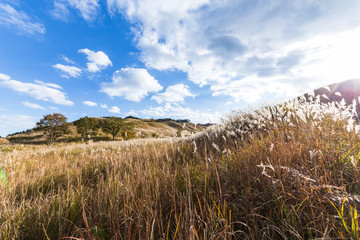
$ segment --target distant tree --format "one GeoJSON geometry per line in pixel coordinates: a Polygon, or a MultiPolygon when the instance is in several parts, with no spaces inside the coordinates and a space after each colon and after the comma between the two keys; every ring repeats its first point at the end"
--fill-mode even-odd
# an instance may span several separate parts
{"type": "Polygon", "coordinates": [[[134,119],[138,119],[140,118],[130,115],[124,118],[126,119],[130,118],[134,119]]]}
{"type": "Polygon", "coordinates": [[[67,118],[63,115],[59,113],[52,113],[54,114],[49,114],[44,116],[40,121],[36,123],[37,128],[40,130],[44,131],[44,134],[46,134],[50,142],[51,143],[55,142],[56,138],[68,132],[69,125],[67,122],[67,118]]]}
{"type": "Polygon", "coordinates": [[[123,118],[117,117],[107,117],[109,118],[105,118],[102,122],[102,128],[103,132],[107,133],[112,135],[113,141],[117,135],[121,135],[122,138],[126,140],[135,137],[134,124],[135,123],[129,123],[125,122],[123,118]]]}
{"type": "Polygon", "coordinates": [[[114,140],[116,135],[121,131],[125,124],[123,119],[119,117],[107,117],[109,118],[105,118],[102,123],[102,128],[103,132],[107,133],[112,135],[113,140],[114,140]]]}
{"type": "Polygon", "coordinates": [[[136,134],[134,130],[134,125],[135,127],[134,123],[128,123],[124,122],[123,128],[120,130],[122,138],[125,140],[127,140],[135,137],[136,134]]]}
{"type": "Polygon", "coordinates": [[[90,118],[86,116],[86,117],[78,119],[79,120],[74,121],[73,125],[74,124],[75,125],[77,129],[77,133],[81,134],[82,138],[85,139],[89,136],[93,135],[97,130],[99,128],[99,124],[97,119],[95,118],[90,118]]]}

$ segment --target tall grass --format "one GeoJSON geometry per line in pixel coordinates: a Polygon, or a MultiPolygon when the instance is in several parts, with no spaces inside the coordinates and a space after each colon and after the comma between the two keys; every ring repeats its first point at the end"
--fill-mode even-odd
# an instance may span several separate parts
{"type": "Polygon", "coordinates": [[[314,98],[311,103],[302,99],[251,112],[234,114],[220,125],[190,138],[177,138],[115,142],[103,142],[87,144],[61,144],[53,146],[26,146],[16,145],[1,147],[1,168],[6,175],[0,184],[0,239],[294,239],[359,238],[358,213],[360,200],[359,169],[360,146],[357,126],[353,120],[355,105],[347,106],[343,103],[323,105],[314,98]]]}

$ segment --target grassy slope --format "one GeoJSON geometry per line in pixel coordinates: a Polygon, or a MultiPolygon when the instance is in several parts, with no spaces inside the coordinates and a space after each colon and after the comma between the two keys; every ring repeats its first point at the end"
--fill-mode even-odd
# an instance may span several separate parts
{"type": "MultiPolygon", "coordinates": [[[[137,119],[129,118],[124,120],[127,122],[131,122],[135,124],[135,128],[134,130],[138,133],[137,138],[162,137],[172,137],[177,135],[178,128],[181,128],[184,135],[185,134],[203,131],[204,127],[200,125],[196,125],[192,123],[178,123],[172,120],[161,122],[157,122],[156,120],[144,119],[137,119]]],[[[12,143],[33,143],[37,144],[46,143],[47,139],[46,138],[41,131],[33,131],[35,130],[23,133],[19,133],[8,137],[6,139],[12,143]]],[[[70,127],[70,133],[59,138],[58,141],[81,141],[81,136],[76,133],[76,128],[73,126],[70,127]]],[[[96,141],[103,140],[109,140],[113,138],[109,135],[104,134],[101,130],[99,130],[97,136],[92,138],[96,141]]]]}
{"type": "Polygon", "coordinates": [[[292,103],[251,113],[234,115],[220,127],[210,129],[204,133],[188,139],[166,139],[136,140],[125,142],[103,142],[88,144],[61,144],[53,146],[13,146],[1,147],[2,171],[9,174],[2,178],[0,218],[0,239],[57,239],[61,237],[74,237],[88,239],[272,239],[359,238],[357,211],[360,199],[358,194],[360,190],[358,161],[360,156],[358,129],[351,120],[352,111],[344,106],[332,106],[292,103]]]}

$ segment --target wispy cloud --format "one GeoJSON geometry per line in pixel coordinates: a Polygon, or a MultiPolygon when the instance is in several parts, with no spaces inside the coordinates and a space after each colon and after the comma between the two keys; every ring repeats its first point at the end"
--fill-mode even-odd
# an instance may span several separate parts
{"type": "Polygon", "coordinates": [[[37,83],[26,83],[16,80],[12,80],[10,76],[0,73],[0,87],[7,88],[22,94],[25,94],[40,100],[47,101],[62,105],[66,105],[71,106],[75,104],[72,101],[68,100],[65,93],[60,91],[58,85],[44,83],[38,80],[37,83]]]}
{"type": "Polygon", "coordinates": [[[97,103],[90,101],[83,101],[83,104],[91,107],[96,107],[97,105],[97,103]]]}
{"type": "Polygon", "coordinates": [[[97,17],[100,10],[99,7],[99,0],[54,0],[54,8],[51,12],[52,16],[55,18],[66,22],[67,21],[69,20],[70,10],[71,8],[77,10],[84,19],[88,22],[93,22],[96,18],[97,17]]]}
{"type": "Polygon", "coordinates": [[[64,55],[61,55],[61,59],[63,60],[67,63],[71,64],[75,64],[75,62],[64,55]]]}
{"type": "Polygon", "coordinates": [[[161,93],[157,93],[150,98],[156,101],[160,104],[164,102],[173,103],[179,102],[183,102],[185,101],[184,97],[195,97],[195,95],[190,92],[189,87],[189,86],[182,84],[176,84],[166,88],[165,92],[161,93]]]}
{"type": "Polygon", "coordinates": [[[113,73],[112,82],[103,82],[101,85],[101,89],[100,91],[105,93],[112,97],[116,96],[119,97],[123,97],[128,100],[131,101],[139,102],[151,92],[157,92],[163,89],[162,87],[155,78],[148,73],[146,69],[136,68],[123,68],[113,73]]]}
{"type": "Polygon", "coordinates": [[[68,17],[70,13],[69,8],[68,10],[67,2],[62,0],[54,0],[53,5],[54,3],[54,8],[50,11],[50,15],[51,14],[53,18],[61,20],[65,22],[69,21],[68,20],[68,17]]]}
{"type": "Polygon", "coordinates": [[[0,132],[0,136],[5,136],[12,133],[29,129],[35,127],[36,121],[40,119],[36,117],[25,115],[12,115],[0,114],[0,119],[1,125],[0,132]]]}
{"type": "Polygon", "coordinates": [[[28,34],[32,35],[37,34],[43,34],[47,31],[46,30],[43,24],[36,21],[24,12],[23,11],[19,11],[14,8],[8,4],[6,4],[0,3],[0,25],[6,26],[6,27],[14,29],[20,34],[28,34]]]}
{"type": "Polygon", "coordinates": [[[105,53],[101,51],[95,52],[86,48],[87,49],[80,49],[79,52],[87,55],[87,58],[89,62],[87,64],[87,70],[94,73],[99,71],[107,67],[108,66],[112,66],[112,63],[108,57],[105,53]]]}
{"type": "Polygon", "coordinates": [[[35,80],[34,82],[40,85],[42,85],[48,87],[59,89],[63,89],[60,85],[53,83],[46,83],[39,80],[35,80]]]}
{"type": "Polygon", "coordinates": [[[82,17],[87,21],[91,22],[95,19],[98,14],[99,8],[99,0],[67,0],[70,6],[80,11],[82,17]]]}
{"type": "Polygon", "coordinates": [[[80,68],[73,66],[66,65],[60,64],[54,64],[53,67],[62,71],[64,73],[61,76],[65,78],[73,77],[76,78],[80,76],[82,71],[80,68]]]}
{"type": "Polygon", "coordinates": [[[45,108],[37,104],[28,102],[29,101],[24,101],[26,102],[22,102],[24,106],[35,109],[38,109],[45,110],[45,108]]]}

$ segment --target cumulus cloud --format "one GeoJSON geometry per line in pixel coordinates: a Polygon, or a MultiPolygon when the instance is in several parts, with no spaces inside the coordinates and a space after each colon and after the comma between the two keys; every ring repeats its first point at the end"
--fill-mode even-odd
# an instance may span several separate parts
{"type": "Polygon", "coordinates": [[[79,52],[87,55],[87,58],[89,62],[87,64],[87,70],[94,73],[99,71],[107,67],[108,66],[112,66],[112,63],[108,57],[105,53],[101,51],[95,52],[86,48],[87,49],[80,49],[79,52]]]}
{"type": "Polygon", "coordinates": [[[128,100],[131,101],[139,102],[151,92],[157,92],[163,89],[162,87],[155,78],[148,73],[146,69],[136,68],[122,68],[121,70],[115,71],[112,78],[112,82],[103,82],[101,85],[101,89],[100,91],[105,93],[112,97],[116,96],[119,97],[123,97],[128,100]]]}
{"type": "Polygon", "coordinates": [[[20,34],[28,34],[32,35],[37,34],[44,34],[46,30],[43,24],[36,21],[24,12],[23,11],[19,11],[14,8],[8,4],[6,4],[0,3],[0,25],[3,25],[7,27],[16,29],[20,34]]]}
{"type": "Polygon", "coordinates": [[[110,108],[109,107],[109,112],[112,113],[120,113],[120,108],[116,107],[118,106],[114,106],[110,108]]]}
{"type": "Polygon", "coordinates": [[[206,123],[213,122],[211,123],[217,122],[220,118],[220,112],[207,113],[209,112],[202,112],[199,110],[195,110],[175,104],[166,103],[164,106],[155,107],[151,107],[137,112],[132,111],[132,115],[139,115],[145,118],[162,118],[185,119],[189,119],[195,123],[206,123]]]}
{"type": "Polygon", "coordinates": [[[28,102],[29,101],[24,101],[26,102],[21,102],[25,105],[23,106],[29,107],[34,109],[38,109],[45,110],[45,108],[37,104],[28,102]]]}
{"type": "Polygon", "coordinates": [[[83,101],[83,104],[91,107],[96,107],[97,105],[97,103],[90,101],[83,101]]]}
{"type": "Polygon", "coordinates": [[[66,93],[60,91],[58,85],[49,83],[45,83],[38,81],[35,83],[26,83],[11,79],[10,76],[0,73],[0,87],[8,88],[12,90],[35,98],[35,99],[52,102],[58,104],[71,106],[75,103],[67,99],[66,93]]]}
{"type": "Polygon", "coordinates": [[[164,102],[172,103],[179,102],[184,102],[184,98],[187,97],[195,97],[195,95],[190,92],[189,87],[189,86],[182,84],[176,84],[166,88],[165,92],[156,94],[150,98],[156,101],[160,104],[164,102]]]}
{"type": "Polygon", "coordinates": [[[135,24],[134,33],[137,46],[141,52],[141,59],[147,67],[159,70],[179,70],[187,73],[189,80],[201,86],[209,85],[215,96],[229,96],[234,99],[252,102],[267,94],[286,93],[287,88],[299,87],[298,92],[306,91],[305,87],[314,87],[327,83],[360,76],[360,71],[356,64],[360,51],[360,46],[355,43],[360,41],[360,2],[355,0],[343,1],[330,0],[325,3],[315,1],[257,0],[231,1],[213,0],[175,0],[170,2],[146,0],[108,0],[108,10],[111,15],[120,13],[126,16],[128,20],[135,24]],[[259,83],[269,86],[271,81],[275,87],[263,88],[259,83]],[[299,79],[303,84],[297,86],[299,79]],[[260,91],[255,90],[260,85],[260,91]],[[247,99],[243,95],[250,95],[247,99]]]}
{"type": "Polygon", "coordinates": [[[74,66],[70,66],[61,64],[54,64],[53,67],[62,71],[63,71],[63,74],[61,76],[65,78],[73,77],[76,78],[80,76],[81,74],[81,69],[74,66]]]}

